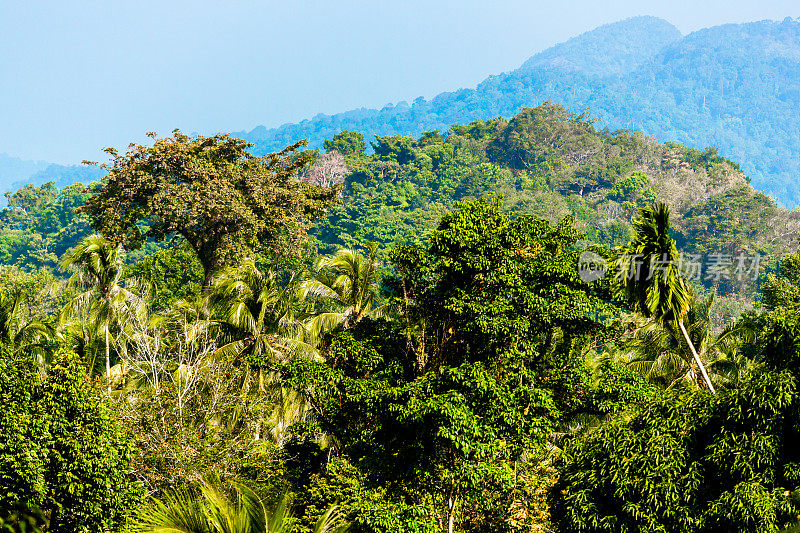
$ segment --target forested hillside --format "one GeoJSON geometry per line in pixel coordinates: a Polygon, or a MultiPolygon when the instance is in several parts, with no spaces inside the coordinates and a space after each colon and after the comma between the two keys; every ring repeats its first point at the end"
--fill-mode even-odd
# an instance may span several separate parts
{"type": "Polygon", "coordinates": [[[322,142],[343,130],[358,131],[370,140],[373,135],[409,134],[415,137],[430,129],[445,131],[452,125],[501,116],[509,118],[522,108],[553,100],[579,111],[588,110],[610,129],[625,128],[643,132],[662,141],[674,141],[699,149],[716,145],[721,155],[739,161],[755,188],[774,196],[784,207],[800,205],[800,188],[795,177],[800,173],[800,134],[795,126],[800,120],[800,99],[795,76],[800,66],[800,22],[790,19],[721,26],[698,31],[681,38],[679,32],[665,21],[648,17],[638,17],[600,28],[534,56],[513,72],[489,77],[475,88],[443,93],[431,99],[418,98],[410,105],[404,101],[379,110],[361,109],[329,116],[323,114],[297,124],[288,124],[276,129],[259,128],[235,134],[256,143],[258,153],[267,153],[302,138],[308,138],[312,146],[321,147],[322,142]]]}
{"type": "MultiPolygon", "coordinates": [[[[375,243],[379,259],[385,260],[391,247],[400,242],[421,243],[456,201],[490,195],[501,198],[505,209],[515,214],[532,214],[554,223],[566,216],[573,216],[575,227],[586,234],[586,243],[611,248],[627,243],[632,234],[631,220],[637,209],[658,199],[667,203],[673,212],[673,234],[681,251],[708,259],[719,254],[733,265],[738,258],[759,256],[759,279],[699,275],[695,282],[700,290],[715,290],[718,295],[714,310],[716,325],[750,308],[764,274],[775,269],[777,258],[796,247],[800,221],[800,213],[779,208],[769,197],[753,189],[737,163],[722,157],[712,148],[698,150],[675,143],[662,143],[636,132],[597,130],[590,116],[575,114],[557,104],[550,103],[524,110],[509,120],[501,118],[453,126],[448,132],[429,131],[416,138],[409,136],[379,136],[368,144],[360,132],[340,132],[324,143],[324,149],[305,152],[312,163],[299,174],[306,182],[322,185],[342,184],[341,204],[332,207],[309,230],[322,253],[333,253],[340,248],[375,243]]],[[[30,271],[43,268],[59,276],[58,258],[92,232],[88,218],[73,211],[92,193],[79,184],[60,189],[49,183],[40,187],[27,186],[10,196],[10,207],[1,214],[0,261],[30,271]]],[[[158,296],[168,287],[182,290],[199,286],[182,274],[177,278],[155,279],[158,296]]],[[[128,262],[133,263],[164,245],[148,241],[142,249],[129,253],[128,262]]]]}
{"type": "Polygon", "coordinates": [[[196,533],[419,533],[784,531],[800,517],[800,256],[797,251],[798,213],[786,211],[752,188],[737,163],[717,154],[624,131],[597,130],[590,118],[549,102],[514,115],[408,136],[377,136],[369,154],[362,134],[342,131],[313,151],[298,143],[264,157],[253,157],[246,142],[226,136],[192,137],[179,133],[111,154],[106,180],[88,186],[29,185],[14,193],[0,218],[0,528],[16,533],[152,533],[175,530],[196,533]],[[585,277],[586,254],[604,264],[603,275],[585,277]],[[702,270],[684,269],[686,252],[702,270]]]}

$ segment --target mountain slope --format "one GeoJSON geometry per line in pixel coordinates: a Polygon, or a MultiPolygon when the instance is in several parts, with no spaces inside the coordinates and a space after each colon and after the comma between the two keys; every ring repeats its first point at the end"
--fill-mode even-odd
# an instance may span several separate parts
{"type": "Polygon", "coordinates": [[[80,182],[89,183],[99,179],[106,173],[98,167],[82,165],[69,165],[49,164],[43,161],[30,161],[17,158],[4,154],[0,154],[0,206],[6,206],[7,200],[1,193],[13,192],[29,184],[38,186],[51,181],[59,188],[80,182]]]}
{"type": "Polygon", "coordinates": [[[519,70],[527,70],[535,68],[559,68],[592,74],[602,77],[627,73],[653,56],[664,47],[679,40],[682,36],[679,30],[667,21],[655,17],[643,16],[629,19],[619,22],[605,25],[550,48],[533,56],[523,63],[519,70]]]}
{"type": "Polygon", "coordinates": [[[0,153],[0,191],[10,191],[13,183],[24,180],[34,174],[43,170],[47,167],[47,163],[43,161],[35,161],[23,160],[6,154],[0,153]]]}
{"type": "Polygon", "coordinates": [[[739,161],[755,187],[772,195],[784,206],[800,206],[800,187],[796,180],[800,166],[800,92],[800,22],[789,19],[720,26],[695,32],[679,39],[668,23],[649,17],[640,17],[601,27],[534,56],[520,70],[488,78],[475,88],[443,93],[431,99],[385,106],[382,110],[360,109],[334,115],[318,115],[310,120],[273,129],[262,127],[235,134],[254,142],[259,153],[275,150],[304,137],[315,147],[342,130],[362,131],[366,136],[402,134],[417,135],[429,129],[446,130],[453,124],[501,116],[510,117],[521,108],[553,99],[575,110],[588,110],[603,127],[636,129],[662,140],[676,140],[694,147],[718,146],[721,154],[739,161]],[[636,47],[629,42],[638,39],[636,47]]]}

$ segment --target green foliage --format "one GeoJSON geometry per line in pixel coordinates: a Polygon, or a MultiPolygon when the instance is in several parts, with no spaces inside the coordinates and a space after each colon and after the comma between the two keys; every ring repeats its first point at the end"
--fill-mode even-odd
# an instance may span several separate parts
{"type": "Polygon", "coordinates": [[[316,273],[301,284],[300,293],[303,297],[314,296],[330,309],[328,312],[321,312],[312,320],[311,325],[313,331],[333,330],[338,325],[348,328],[372,313],[373,317],[383,313],[381,309],[372,310],[378,299],[378,281],[380,272],[377,264],[376,249],[375,245],[369,245],[368,258],[353,250],[345,249],[340,250],[332,257],[320,259],[315,266],[316,273]]]}
{"type": "Polygon", "coordinates": [[[532,216],[511,217],[494,202],[482,200],[458,203],[431,235],[428,246],[398,246],[391,254],[395,273],[384,283],[403,319],[390,322],[365,320],[334,337],[326,353],[326,362],[296,360],[283,370],[291,386],[305,390],[316,407],[318,428],[338,441],[347,460],[317,483],[341,483],[349,496],[342,504],[364,531],[390,531],[400,516],[413,531],[429,531],[422,523],[453,521],[457,530],[501,531],[513,521],[508,509],[529,506],[516,492],[524,488],[514,474],[516,465],[544,453],[546,439],[564,412],[580,406],[575,394],[582,382],[582,366],[572,348],[582,335],[601,329],[591,316],[605,304],[578,278],[574,266],[578,254],[570,248],[581,237],[568,218],[555,226],[532,216]]]}
{"type": "Polygon", "coordinates": [[[781,307],[790,309],[800,306],[800,250],[793,253],[785,255],[779,262],[779,270],[778,274],[770,274],[767,279],[762,288],[762,296],[761,303],[767,310],[774,310],[781,307]]]}
{"type": "Polygon", "coordinates": [[[79,184],[71,185],[59,190],[50,182],[38,187],[27,185],[9,196],[8,206],[0,214],[0,263],[7,265],[14,265],[30,270],[47,267],[55,270],[59,257],[91,232],[88,217],[74,214],[74,209],[80,206],[90,195],[90,190],[79,184]]]}
{"type": "MultiPolygon", "coordinates": [[[[148,532],[179,531],[186,533],[287,533],[291,530],[293,522],[289,508],[289,501],[286,495],[280,500],[275,509],[268,511],[259,497],[252,489],[242,484],[233,484],[233,498],[229,497],[224,488],[204,480],[199,489],[199,497],[189,493],[176,493],[165,496],[163,500],[154,500],[146,507],[139,512],[130,531],[144,533],[148,532]]],[[[330,506],[316,523],[312,533],[344,533],[349,529],[347,524],[342,521],[336,506],[330,506]]]]}
{"type": "Polygon", "coordinates": [[[797,424],[800,403],[795,376],[787,372],[761,374],[738,389],[723,392],[715,396],[673,391],[657,397],[627,416],[608,421],[585,434],[565,453],[561,478],[555,492],[555,515],[562,530],[580,532],[644,532],[777,531],[795,522],[800,508],[797,471],[800,429],[797,424]]]}
{"type": "Polygon", "coordinates": [[[203,279],[203,269],[195,254],[186,242],[180,242],[143,258],[126,270],[126,277],[136,278],[149,284],[152,290],[151,304],[156,311],[164,311],[180,300],[192,301],[199,296],[203,279]]]}
{"type": "Polygon", "coordinates": [[[622,222],[613,222],[598,226],[593,226],[587,229],[587,237],[592,241],[605,248],[609,249],[622,246],[631,240],[632,236],[632,230],[629,224],[622,222]]]}
{"type": "Polygon", "coordinates": [[[615,363],[609,360],[604,360],[595,368],[593,381],[586,391],[586,396],[582,410],[586,413],[597,415],[617,414],[625,411],[633,405],[640,405],[652,398],[656,391],[642,374],[633,370],[627,366],[615,363]]]}
{"type": "Polygon", "coordinates": [[[544,164],[562,165],[566,162],[579,162],[586,159],[600,149],[600,144],[591,121],[586,115],[575,115],[562,106],[548,102],[534,108],[525,108],[511,119],[489,146],[488,155],[493,161],[502,161],[512,168],[523,170],[535,169],[544,164]]]}
{"type": "MultiPolygon", "coordinates": [[[[62,310],[61,317],[64,322],[69,318],[78,317],[80,325],[91,324],[90,336],[97,338],[101,337],[105,347],[105,376],[110,379],[112,332],[120,331],[128,316],[126,304],[135,299],[136,295],[122,286],[124,251],[121,246],[113,243],[99,235],[91,235],[65,254],[62,260],[62,268],[73,272],[68,284],[79,291],[62,310]]],[[[92,371],[96,366],[96,359],[88,362],[92,371]]]]}
{"type": "Polygon", "coordinates": [[[691,236],[683,245],[692,253],[726,253],[734,255],[738,253],[763,253],[767,250],[763,238],[764,220],[774,217],[777,211],[771,200],[762,193],[754,193],[746,187],[738,187],[711,198],[691,208],[685,213],[683,223],[684,231],[691,236]]]}
{"type": "MultiPolygon", "coordinates": [[[[9,527],[52,522],[47,531],[96,531],[116,529],[135,498],[128,470],[156,496],[139,517],[191,516],[196,530],[264,530],[265,510],[291,502],[299,517],[281,524],[296,533],[324,530],[338,504],[356,532],[494,532],[552,530],[551,510],[564,531],[769,531],[790,524],[798,512],[798,404],[794,381],[800,373],[800,265],[796,252],[774,261],[792,245],[798,218],[751,189],[737,167],[715,152],[656,142],[637,133],[596,131],[593,119],[549,102],[516,115],[425,132],[418,138],[388,132],[374,140],[367,155],[362,134],[344,131],[332,137],[310,171],[294,175],[316,152],[297,152],[298,144],[264,158],[250,158],[247,143],[224,136],[193,139],[179,134],[114,157],[110,178],[94,191],[28,187],[13,195],[14,207],[0,213],[0,252],[18,266],[0,268],[0,394],[2,514],[9,527]],[[713,328],[713,297],[695,298],[675,267],[679,250],[766,253],[762,307],[720,331],[713,328]],[[119,244],[94,235],[75,242],[61,262],[75,273],[69,285],[51,274],[52,257],[34,261],[21,244],[78,234],[88,215],[70,212],[80,193],[91,198],[86,209],[114,237],[140,249],[129,265],[119,244]],[[583,283],[575,266],[584,248],[607,259],[626,254],[639,276],[583,283]],[[659,389],[683,381],[697,385],[699,365],[707,365],[722,394],[659,389]],[[98,396],[88,379],[105,347],[107,395],[98,396]],[[233,489],[191,488],[212,471],[233,489]],[[622,315],[612,299],[616,287],[631,310],[643,316],[622,315]],[[341,205],[331,205],[340,190],[308,184],[342,181],[341,205]],[[111,417],[134,431],[136,452],[111,417]],[[307,223],[325,212],[312,230],[316,244],[303,239],[307,223]],[[82,368],[65,348],[78,352],[91,368],[82,368]],[[555,484],[555,508],[546,498],[555,484]],[[315,244],[330,255],[315,258],[315,244]],[[20,362],[33,354],[37,365],[20,362]]],[[[725,291],[729,309],[746,307],[758,284],[705,284],[725,291]]]]}
{"type": "Polygon", "coordinates": [[[320,215],[336,198],[337,188],[317,187],[295,178],[296,171],[308,164],[310,154],[295,154],[304,142],[296,143],[277,153],[258,158],[248,153],[249,143],[225,135],[191,138],[176,130],[172,137],[156,140],[152,146],[132,145],[124,156],[111,149],[106,150],[113,158],[112,166],[103,166],[110,171],[99,189],[80,209],[89,216],[94,227],[109,238],[131,249],[139,248],[149,238],[160,240],[177,233],[191,245],[204,269],[204,288],[210,288],[214,272],[254,251],[268,250],[272,254],[295,253],[304,237],[307,221],[320,215]],[[149,224],[144,230],[139,224],[145,221],[149,224]]]}
{"type": "Polygon", "coordinates": [[[241,266],[224,270],[218,277],[209,296],[209,303],[220,326],[218,356],[240,358],[251,366],[260,368],[293,356],[305,356],[314,354],[316,341],[304,322],[306,317],[303,302],[297,295],[297,287],[290,283],[283,286],[274,272],[261,272],[252,261],[245,261],[241,266]]]}
{"type": "Polygon", "coordinates": [[[24,359],[14,359],[5,354],[0,361],[0,392],[4,408],[0,417],[0,449],[3,491],[0,495],[0,508],[5,514],[20,506],[43,511],[48,523],[47,531],[66,533],[104,531],[119,525],[138,496],[138,491],[128,478],[132,451],[130,440],[117,424],[88,379],[85,368],[74,354],[62,351],[56,355],[47,375],[43,377],[24,359]]]}
{"type": "Polygon", "coordinates": [[[343,131],[333,136],[331,140],[324,141],[323,146],[327,152],[336,151],[345,156],[359,156],[363,154],[366,148],[364,136],[360,133],[349,131],[343,131]]]}
{"type": "Polygon", "coordinates": [[[0,291],[0,343],[17,355],[22,354],[32,355],[41,358],[49,344],[52,333],[51,329],[38,318],[31,316],[31,310],[24,305],[24,296],[22,290],[13,288],[9,291],[0,291]]]}
{"type": "Polygon", "coordinates": [[[641,208],[638,216],[633,223],[635,234],[630,243],[620,250],[617,262],[617,275],[622,295],[633,309],[647,318],[653,317],[657,320],[680,320],[689,311],[691,292],[687,283],[679,271],[678,253],[675,242],[670,235],[669,209],[664,203],[659,203],[651,208],[641,208]]]}
{"type": "Polygon", "coordinates": [[[609,199],[620,203],[628,209],[639,207],[653,203],[656,199],[655,194],[652,189],[648,187],[650,180],[646,173],[642,171],[636,171],[627,177],[618,179],[614,184],[613,188],[608,194],[609,199]]]}

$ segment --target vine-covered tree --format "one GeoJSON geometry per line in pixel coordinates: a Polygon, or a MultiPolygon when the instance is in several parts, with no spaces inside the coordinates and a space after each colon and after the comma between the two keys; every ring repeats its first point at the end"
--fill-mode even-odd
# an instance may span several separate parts
{"type": "Polygon", "coordinates": [[[162,240],[178,234],[192,246],[204,268],[204,288],[210,288],[215,271],[254,250],[266,250],[274,254],[294,252],[305,236],[306,225],[336,201],[338,189],[314,186],[295,178],[297,171],[307,165],[309,157],[297,150],[306,144],[302,140],[279,152],[256,158],[247,151],[252,144],[224,135],[190,137],[176,130],[173,136],[155,140],[152,146],[133,144],[124,155],[113,149],[105,149],[113,158],[111,165],[100,165],[109,171],[103,185],[79,210],[88,214],[94,227],[110,239],[130,249],[137,249],[148,239],[162,240]]]}

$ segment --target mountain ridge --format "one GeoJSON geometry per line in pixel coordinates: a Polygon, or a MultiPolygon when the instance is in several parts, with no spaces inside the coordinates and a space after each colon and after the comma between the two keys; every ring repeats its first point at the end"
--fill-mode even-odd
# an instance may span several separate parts
{"type": "Polygon", "coordinates": [[[78,182],[88,183],[99,179],[105,174],[101,168],[82,165],[64,165],[39,161],[26,160],[0,152],[0,207],[7,205],[7,200],[1,193],[11,193],[29,184],[36,186],[52,181],[58,188],[78,182]]]}
{"type": "Polygon", "coordinates": [[[616,75],[631,71],[639,64],[656,54],[659,50],[683,36],[679,29],[662,18],[648,16],[639,16],[604,25],[552,46],[528,58],[517,70],[526,70],[539,67],[553,67],[579,71],[604,77],[616,75]],[[583,54],[575,54],[575,50],[583,51],[587,48],[603,44],[597,41],[610,40],[616,53],[609,54],[605,53],[583,54]],[[633,35],[629,30],[631,24],[635,24],[633,35]]]}
{"type": "MultiPolygon", "coordinates": [[[[233,134],[253,142],[258,153],[273,151],[305,137],[313,148],[342,130],[357,130],[370,138],[374,135],[417,135],[429,129],[447,130],[451,125],[499,116],[510,117],[522,107],[534,106],[550,99],[575,110],[587,111],[610,129],[635,129],[663,141],[676,141],[701,149],[715,144],[723,155],[738,160],[757,188],[775,197],[783,206],[800,206],[800,187],[793,178],[800,173],[800,136],[793,124],[800,122],[800,91],[797,87],[797,73],[800,69],[800,23],[792,19],[723,25],[705,28],[672,40],[668,22],[652,17],[636,17],[595,29],[532,56],[519,69],[486,78],[474,88],[441,93],[427,100],[419,97],[410,105],[386,106],[380,110],[361,108],[331,115],[320,114],[298,123],[289,123],[270,129],[263,126],[233,134]],[[664,29],[663,46],[626,73],[599,77],[596,72],[563,67],[565,51],[577,57],[585,50],[569,48],[568,43],[604,43],[612,50],[625,50],[620,43],[631,35],[640,35],[650,24],[664,29]],[[559,58],[560,67],[552,64],[552,57],[559,58]],[[550,66],[537,64],[550,58],[550,66]],[[728,63],[718,64],[721,56],[728,63]]],[[[616,58],[611,63],[624,63],[624,59],[616,58]]]]}

